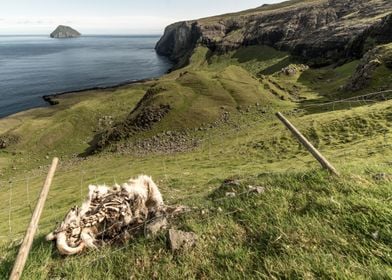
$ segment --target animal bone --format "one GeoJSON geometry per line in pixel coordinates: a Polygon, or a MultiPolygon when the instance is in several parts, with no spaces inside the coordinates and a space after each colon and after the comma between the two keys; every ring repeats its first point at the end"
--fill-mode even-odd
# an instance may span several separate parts
{"type": "Polygon", "coordinates": [[[142,174],[137,179],[132,179],[120,186],[116,184],[112,188],[105,185],[89,185],[89,192],[87,197],[80,208],[74,207],[68,212],[63,221],[57,229],[46,236],[47,241],[56,240],[56,245],[60,253],[64,255],[72,255],[80,253],[86,248],[93,249],[97,249],[97,240],[115,238],[119,236],[128,236],[124,232],[129,226],[142,224],[148,217],[149,213],[159,213],[164,207],[162,196],[158,188],[151,178],[142,174]]]}
{"type": "Polygon", "coordinates": [[[84,228],[81,232],[80,236],[83,242],[86,246],[88,248],[93,249],[97,249],[97,246],[93,243],[97,240],[95,240],[95,236],[97,232],[96,228],[84,228]]]}
{"type": "Polygon", "coordinates": [[[57,248],[62,255],[72,255],[80,253],[84,249],[85,245],[86,244],[82,242],[76,247],[70,247],[67,242],[67,237],[65,232],[59,232],[56,236],[56,244],[57,248]]]}

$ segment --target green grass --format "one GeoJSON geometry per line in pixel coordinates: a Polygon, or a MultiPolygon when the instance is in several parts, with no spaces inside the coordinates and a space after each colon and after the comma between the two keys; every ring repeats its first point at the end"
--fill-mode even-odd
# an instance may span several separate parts
{"type": "Polygon", "coordinates": [[[284,67],[288,65],[293,60],[287,52],[278,51],[271,47],[265,46],[250,46],[248,47],[238,49],[240,50],[233,51],[223,55],[214,55],[210,56],[208,60],[209,64],[209,68],[216,71],[220,69],[225,66],[236,65],[240,65],[244,68],[250,73],[255,76],[259,76],[261,74],[272,74],[280,70],[284,67]]]}
{"type": "MultiPolygon", "coordinates": [[[[99,252],[92,252],[79,256],[63,259],[53,252],[54,248],[40,238],[36,242],[25,271],[25,279],[42,279],[60,277],[71,279],[90,279],[94,278],[119,279],[132,275],[137,278],[155,278],[176,279],[180,277],[216,279],[271,278],[306,278],[310,279],[331,278],[355,279],[362,278],[387,279],[391,274],[391,243],[392,229],[390,223],[392,212],[387,202],[392,195],[390,185],[385,183],[377,184],[367,176],[352,176],[346,175],[340,179],[332,179],[326,174],[313,170],[297,173],[256,174],[252,177],[240,175],[241,185],[234,190],[239,193],[247,189],[248,185],[263,185],[267,191],[261,195],[251,195],[215,201],[210,198],[223,198],[226,190],[232,191],[232,187],[219,187],[220,181],[216,180],[213,184],[217,190],[200,195],[195,195],[191,200],[197,205],[209,211],[203,216],[199,210],[183,216],[176,223],[177,228],[195,231],[200,238],[195,249],[183,254],[174,254],[167,248],[165,235],[160,235],[152,239],[141,237],[123,247],[105,248],[99,252]],[[216,211],[219,206],[223,211],[216,211]]],[[[5,256],[6,260],[1,269],[6,273],[16,253],[15,249],[10,249],[5,256]]]]}
{"type": "MultiPolygon", "coordinates": [[[[295,62],[287,54],[264,47],[251,47],[222,57],[212,56],[203,47],[196,50],[189,66],[166,75],[157,81],[106,91],[97,91],[61,97],[59,106],[31,110],[0,120],[0,134],[14,134],[20,136],[20,142],[0,151],[0,199],[3,203],[0,212],[0,278],[7,278],[17,252],[17,245],[28,223],[52,156],[59,155],[61,159],[40,224],[38,233],[24,273],[23,279],[122,279],[127,278],[196,279],[297,279],[387,279],[391,277],[392,211],[391,205],[392,181],[388,180],[388,174],[392,174],[392,100],[351,106],[345,103],[336,108],[326,107],[312,110],[304,106],[357,94],[339,91],[339,87],[345,84],[357,66],[357,61],[334,68],[311,69],[288,76],[278,72],[282,67],[295,62]],[[43,238],[73,205],[81,203],[86,194],[88,184],[122,182],[141,173],[152,175],[162,191],[166,203],[194,206],[199,209],[176,219],[174,227],[193,231],[200,237],[196,247],[182,254],[173,253],[168,249],[164,233],[151,239],[139,237],[123,247],[105,248],[98,252],[88,252],[79,256],[63,258],[43,238]],[[150,88],[160,89],[144,105],[170,104],[173,108],[164,119],[150,130],[122,141],[132,143],[142,137],[149,138],[162,131],[187,129],[190,136],[201,140],[197,148],[180,153],[152,153],[148,154],[103,152],[84,159],[74,156],[85,151],[95,134],[110,128],[112,124],[102,121],[104,116],[111,116],[114,123],[121,123],[150,88]],[[320,170],[319,164],[297,143],[272,113],[280,109],[342,173],[341,178],[334,178],[320,170]],[[266,187],[262,195],[244,195],[229,199],[224,196],[227,191],[243,192],[249,185],[266,187]],[[199,130],[218,118],[222,110],[230,111],[230,120],[207,129],[199,130]],[[226,178],[236,178],[242,183],[237,187],[221,185],[226,178]],[[380,173],[387,174],[386,180],[375,180],[380,173]]],[[[390,68],[381,68],[385,75],[390,75],[390,68]]]]}
{"type": "MultiPolygon", "coordinates": [[[[211,130],[208,138],[196,151],[172,155],[153,155],[137,158],[130,156],[106,154],[94,157],[72,165],[62,165],[58,171],[40,225],[39,236],[26,269],[26,277],[36,279],[62,276],[73,279],[85,279],[107,277],[114,280],[128,274],[149,277],[157,270],[159,278],[175,278],[179,275],[210,278],[249,275],[257,275],[261,277],[306,277],[311,278],[344,276],[348,279],[356,278],[366,272],[369,277],[386,276],[391,261],[388,257],[388,243],[391,237],[390,216],[391,182],[375,182],[372,176],[381,172],[390,173],[392,169],[390,165],[391,151],[390,108],[391,102],[353,109],[337,117],[334,112],[302,117],[291,116],[290,120],[303,131],[312,130],[312,121],[324,121],[331,124],[332,132],[321,127],[316,131],[320,139],[335,137],[338,144],[328,145],[321,140],[320,150],[345,174],[342,179],[331,179],[325,174],[318,172],[318,164],[292,140],[290,135],[279,122],[270,118],[263,121],[253,115],[241,116],[245,119],[259,119],[235,131],[236,124],[211,130]],[[164,235],[152,240],[140,238],[121,250],[107,248],[100,252],[64,259],[52,253],[53,247],[42,240],[42,235],[51,230],[71,205],[80,204],[86,192],[86,186],[90,183],[104,182],[108,183],[121,182],[140,173],[150,173],[158,183],[168,203],[195,206],[211,211],[206,217],[198,211],[178,220],[178,227],[195,231],[201,239],[194,251],[183,255],[172,254],[166,247],[164,235]],[[267,187],[267,192],[259,197],[247,197],[218,202],[210,199],[221,197],[223,192],[219,187],[224,179],[235,176],[244,181],[238,193],[249,185],[262,185],[267,187]],[[371,120],[373,115],[365,116],[363,112],[379,114],[380,126],[384,125],[388,130],[379,134],[373,129],[377,124],[359,122],[355,126],[347,119],[367,118],[371,120]],[[339,123],[357,137],[355,142],[339,141],[345,136],[339,134],[339,123]],[[254,143],[271,143],[272,148],[260,150],[254,143]],[[372,240],[370,235],[378,230],[381,240],[372,240]],[[102,255],[106,257],[96,261],[96,267],[86,265],[102,255]],[[285,140],[279,145],[272,144],[279,135],[285,140]],[[124,261],[135,265],[117,267],[124,261]],[[222,207],[224,213],[218,213],[212,208],[222,207]],[[273,148],[276,154],[268,154],[273,148]],[[281,152],[282,146],[288,149],[281,152]],[[368,129],[373,135],[367,135],[368,129]]],[[[26,197],[28,184],[30,201],[33,206],[44,177],[44,169],[39,177],[27,181],[28,177],[19,176],[20,181],[5,185],[6,189],[1,195],[1,200],[8,202],[11,194],[11,209],[4,207],[0,215],[1,236],[19,239],[29,220],[30,208],[26,197]],[[7,226],[11,212],[11,236],[7,226]]],[[[15,256],[15,249],[2,248],[6,253],[2,268],[3,273],[7,273],[15,256]]]]}
{"type": "Polygon", "coordinates": [[[0,134],[10,134],[19,136],[20,140],[17,144],[13,145],[6,150],[0,150],[0,166],[0,170],[5,170],[5,176],[10,165],[17,166],[22,169],[27,168],[37,167],[48,162],[45,156],[51,156],[56,155],[64,159],[69,159],[84,151],[88,146],[93,134],[107,128],[104,123],[98,121],[106,116],[110,116],[113,122],[123,119],[126,115],[135,105],[144,94],[149,85],[140,85],[120,88],[114,91],[108,90],[100,92],[88,92],[81,94],[74,94],[65,96],[60,98],[61,104],[55,107],[35,109],[17,114],[4,119],[0,120],[0,134]]]}

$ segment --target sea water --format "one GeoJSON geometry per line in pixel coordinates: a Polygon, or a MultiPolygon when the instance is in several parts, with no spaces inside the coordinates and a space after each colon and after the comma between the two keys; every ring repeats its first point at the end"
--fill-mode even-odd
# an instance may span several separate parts
{"type": "Polygon", "coordinates": [[[53,39],[46,36],[0,36],[0,118],[23,110],[46,105],[42,98],[43,95],[80,90],[95,87],[105,87],[141,79],[157,77],[167,72],[171,65],[170,61],[164,57],[157,55],[154,49],[155,44],[159,40],[159,36],[83,36],[79,38],[65,39],[53,39]]]}

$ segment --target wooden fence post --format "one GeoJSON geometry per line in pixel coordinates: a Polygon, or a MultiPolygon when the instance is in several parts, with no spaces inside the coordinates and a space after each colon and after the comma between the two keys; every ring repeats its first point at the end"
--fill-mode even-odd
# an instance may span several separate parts
{"type": "Polygon", "coordinates": [[[310,152],[323,167],[333,174],[339,177],[339,173],[317,149],[299,132],[283,115],[279,112],[275,114],[282,122],[292,133],[306,149],[310,152]]]}
{"type": "Polygon", "coordinates": [[[12,280],[18,280],[21,276],[33,241],[36,230],[38,226],[39,220],[43,210],[44,206],[49,190],[58,162],[58,158],[56,156],[53,160],[45,181],[44,185],[40,194],[36,207],[34,211],[28,228],[26,232],[25,236],[21,245],[9,279],[12,280]]]}

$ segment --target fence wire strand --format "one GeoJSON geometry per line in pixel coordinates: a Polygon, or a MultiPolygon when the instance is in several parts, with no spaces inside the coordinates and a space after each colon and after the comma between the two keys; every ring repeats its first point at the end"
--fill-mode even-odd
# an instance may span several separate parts
{"type": "MultiPolygon", "coordinates": [[[[13,189],[20,183],[25,182],[26,204],[32,214],[32,203],[35,201],[31,199],[31,185],[36,181],[41,181],[45,176],[46,165],[38,174],[28,174],[25,178],[21,179],[10,178],[5,180],[0,180],[0,185],[4,185],[8,184],[9,200],[8,198],[8,238],[11,239],[22,235],[13,233],[12,221],[13,219],[13,199],[14,194],[13,189]]],[[[228,123],[229,128],[223,131],[220,136],[212,135],[201,138],[201,143],[208,152],[207,154],[210,161],[213,156],[212,147],[218,144],[221,137],[231,136],[235,135],[236,146],[240,145],[240,140],[241,130],[246,129],[254,128],[260,124],[260,117],[247,123],[237,124],[239,123],[228,123]]],[[[334,109],[336,104],[343,103],[348,103],[371,104],[381,101],[371,99],[381,97],[385,100],[387,100],[386,96],[392,93],[392,90],[385,90],[352,97],[340,100],[323,103],[303,104],[299,104],[302,108],[332,105],[334,109]]],[[[348,152],[345,148],[338,156],[341,164],[348,162],[348,157],[354,155],[354,156],[363,157],[367,154],[374,153],[379,153],[382,147],[378,145],[379,146],[368,148],[365,152],[362,148],[355,151],[348,152]]],[[[89,181],[93,180],[97,184],[100,182],[96,172],[103,170],[99,168],[90,168],[87,170],[80,170],[80,197],[81,201],[85,197],[84,192],[87,188],[84,185],[86,181],[86,172],[93,174],[89,181]]],[[[180,194],[185,191],[192,192],[188,195],[181,195],[171,198],[175,201],[179,201],[192,198],[206,193],[204,191],[188,190],[173,188],[169,193],[175,190],[180,194]]],[[[176,179],[181,176],[181,181],[186,181],[188,176],[192,176],[192,170],[186,171],[178,161],[177,157],[174,155],[174,163],[178,168],[178,172],[176,172],[176,179]]],[[[171,181],[171,177],[168,173],[168,169],[165,157],[162,160],[162,168],[165,185],[170,185],[171,181]]],[[[74,169],[64,170],[68,166],[60,167],[56,175],[61,177],[76,173],[74,169]]],[[[384,143],[385,147],[392,146],[389,142],[391,138],[388,132],[384,132],[384,143]]],[[[289,116],[301,116],[301,113],[290,110],[283,113],[289,116]]],[[[385,158],[385,162],[379,165],[392,165],[392,161],[386,155],[382,154],[385,158]]],[[[306,165],[309,161],[303,159],[301,155],[295,154],[296,159],[302,161],[306,165]]],[[[242,168],[237,168],[237,174],[242,176],[246,171],[242,168]]],[[[301,130],[308,126],[303,123],[296,123],[301,130]]],[[[245,130],[245,137],[248,143],[250,138],[249,131],[245,130]]],[[[0,236],[0,239],[7,238],[7,236],[0,236]]],[[[115,175],[112,180],[117,183],[115,175]]],[[[270,121],[274,116],[269,116],[270,121]]],[[[377,134],[372,141],[377,139],[377,134]]],[[[132,161],[130,165],[132,171],[132,161]]],[[[280,130],[284,131],[283,126],[280,130]]],[[[52,208],[56,206],[51,205],[52,208]]]]}

